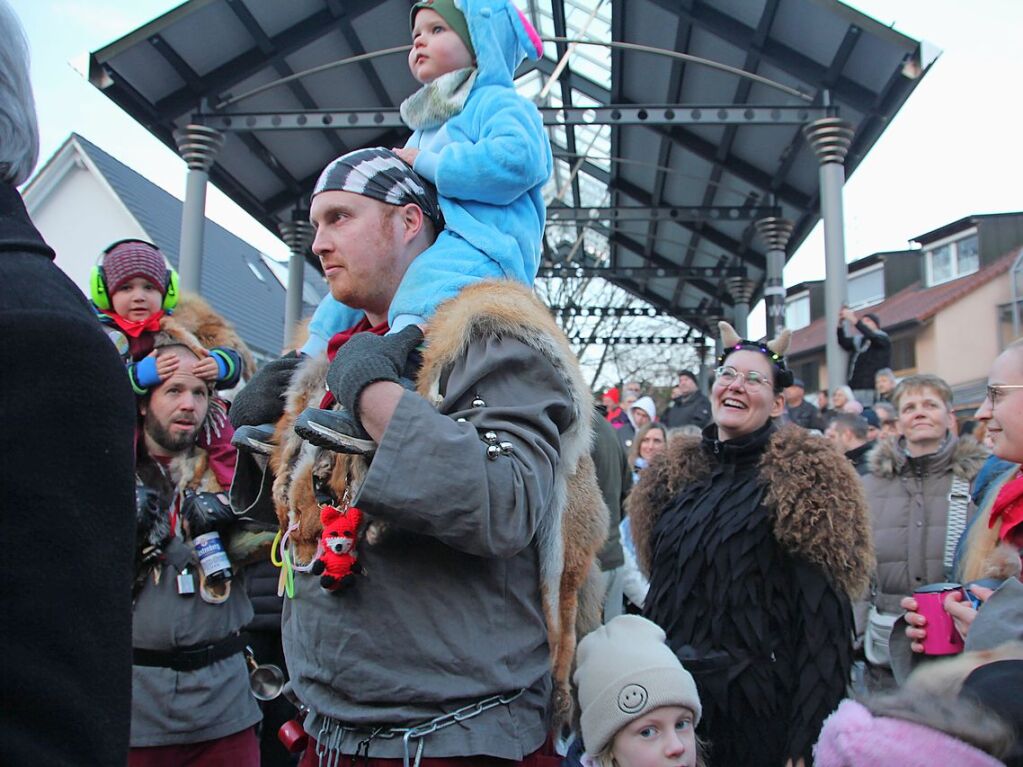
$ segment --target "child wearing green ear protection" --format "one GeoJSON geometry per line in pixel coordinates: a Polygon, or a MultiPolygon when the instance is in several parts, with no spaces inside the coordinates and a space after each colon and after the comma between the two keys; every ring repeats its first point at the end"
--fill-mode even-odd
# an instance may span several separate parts
{"type": "MultiPolygon", "coordinates": [[[[172,312],[178,303],[178,275],[168,265],[156,246],[145,241],[129,239],[115,242],[106,249],[90,277],[90,295],[98,317],[127,364],[129,379],[136,395],[142,396],[173,374],[181,362],[177,355],[157,355],[154,351],[155,336],[162,328],[161,320],[172,312]]],[[[238,384],[244,367],[242,356],[234,345],[214,345],[207,349],[209,355],[197,362],[191,372],[218,389],[230,389],[238,384]]],[[[206,450],[219,482],[226,488],[230,486],[236,460],[235,449],[229,444],[234,431],[226,419],[224,406],[216,409],[220,415],[214,429],[202,433],[199,446],[206,450]]],[[[206,309],[211,316],[211,325],[227,326],[223,319],[206,309]]],[[[241,340],[231,331],[221,334],[241,346],[241,340]]]]}

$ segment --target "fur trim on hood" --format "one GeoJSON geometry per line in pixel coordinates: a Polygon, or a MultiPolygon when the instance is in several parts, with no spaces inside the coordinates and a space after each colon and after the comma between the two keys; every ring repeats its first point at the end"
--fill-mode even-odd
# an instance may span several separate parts
{"type": "MultiPolygon", "coordinates": [[[[785,426],[772,435],[760,464],[760,478],[766,487],[765,503],[774,513],[774,536],[785,550],[820,567],[836,585],[852,599],[858,598],[866,587],[874,565],[873,546],[868,512],[861,484],[850,463],[822,438],[795,426],[785,426]]],[[[671,439],[668,447],[642,474],[628,501],[631,528],[642,570],[649,574],[651,562],[651,532],[660,514],[683,487],[708,473],[711,467],[709,455],[703,450],[701,437],[671,439]]]]}
{"type": "MultiPolygon", "coordinates": [[[[948,435],[945,441],[936,453],[915,460],[927,460],[929,467],[936,471],[943,471],[950,464],[954,474],[966,480],[972,480],[977,474],[988,456],[987,450],[973,439],[959,439],[952,435],[948,435]]],[[[905,438],[878,440],[877,444],[868,457],[868,465],[872,474],[884,479],[891,479],[906,471],[911,460],[905,451],[905,438]]]]}

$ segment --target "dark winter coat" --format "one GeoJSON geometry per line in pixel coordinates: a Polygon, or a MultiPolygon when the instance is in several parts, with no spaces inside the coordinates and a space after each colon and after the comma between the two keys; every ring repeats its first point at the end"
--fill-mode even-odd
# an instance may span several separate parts
{"type": "Polygon", "coordinates": [[[850,354],[848,362],[847,383],[854,390],[860,389],[873,390],[875,383],[875,375],[878,370],[891,367],[891,341],[887,333],[880,329],[871,330],[861,319],[855,324],[861,335],[851,338],[845,334],[844,324],[840,324],[836,332],[840,346],[850,354]]]}
{"type": "Polygon", "coordinates": [[[676,428],[691,424],[703,428],[711,422],[711,409],[708,397],[697,391],[683,397],[673,398],[661,417],[661,421],[668,428],[676,428]]]}
{"type": "Polygon", "coordinates": [[[845,452],[845,456],[852,464],[858,475],[863,476],[867,475],[870,471],[869,464],[869,456],[870,452],[875,446],[875,441],[868,441],[862,445],[845,452]]]}
{"type": "Polygon", "coordinates": [[[622,506],[632,484],[631,475],[626,454],[619,441],[616,430],[595,409],[592,421],[594,436],[591,452],[600,489],[609,513],[609,529],[607,541],[598,555],[600,568],[605,572],[624,565],[624,556],[620,539],[619,525],[622,515],[622,506]]]}
{"type": "Polygon", "coordinates": [[[789,425],[778,429],[769,423],[749,436],[721,443],[712,424],[701,438],[676,438],[642,475],[627,504],[639,561],[652,580],[643,613],[666,630],[668,643],[696,678],[704,708],[700,731],[712,742],[709,764],[774,767],[802,757],[810,764],[811,748],[823,721],[845,695],[853,655],[850,599],[863,591],[873,564],[869,524],[861,486],[848,462],[820,437],[789,425]]]}
{"type": "Polygon", "coordinates": [[[796,408],[786,408],[786,414],[791,422],[806,429],[816,429],[823,432],[825,426],[821,414],[817,407],[804,399],[796,408]]]}
{"type": "Polygon", "coordinates": [[[95,319],[83,294],[53,262],[54,254],[31,223],[17,190],[0,183],[0,412],[4,418],[0,445],[0,538],[5,544],[0,566],[0,648],[0,676],[4,688],[0,732],[0,764],[124,764],[127,758],[131,681],[131,590],[135,530],[133,464],[134,399],[118,355],[95,319]]]}
{"type": "Polygon", "coordinates": [[[283,597],[278,595],[280,572],[269,560],[262,560],[249,566],[246,570],[246,587],[254,612],[254,617],[250,624],[246,627],[248,631],[260,631],[281,634],[281,616],[283,605],[283,597]]]}

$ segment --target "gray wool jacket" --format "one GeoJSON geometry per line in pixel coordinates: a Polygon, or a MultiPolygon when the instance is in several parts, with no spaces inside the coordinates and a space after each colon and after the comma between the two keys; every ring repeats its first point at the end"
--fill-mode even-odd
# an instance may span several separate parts
{"type": "MultiPolygon", "coordinates": [[[[868,457],[870,473],[862,477],[871,515],[877,562],[877,570],[872,601],[880,611],[891,614],[900,613],[899,601],[919,586],[947,580],[943,563],[950,492],[954,474],[972,482],[987,456],[986,451],[972,439],[960,440],[950,434],[934,454],[914,458],[905,453],[905,440],[881,440],[868,457]]],[[[967,518],[971,520],[976,510],[971,502],[967,518]]]]}
{"type": "MultiPolygon", "coordinates": [[[[294,691],[311,710],[304,727],[315,738],[326,715],[353,727],[344,736],[340,751],[352,754],[375,726],[410,726],[497,694],[524,693],[508,706],[499,706],[426,738],[425,756],[487,755],[516,761],[540,747],[546,738],[548,701],[551,693],[549,649],[541,597],[539,551],[534,541],[538,528],[553,515],[567,432],[578,418],[569,383],[548,357],[517,338],[490,336],[469,341],[448,375],[438,408],[414,392],[404,393],[353,503],[390,527],[378,543],[359,546],[365,577],[341,593],[326,593],[312,576],[296,576],[296,598],[286,601],[283,617],[283,639],[294,691]],[[491,431],[512,445],[510,452],[489,459],[483,435],[491,431]]],[[[401,738],[375,738],[369,745],[370,757],[401,757],[401,738]]]]}

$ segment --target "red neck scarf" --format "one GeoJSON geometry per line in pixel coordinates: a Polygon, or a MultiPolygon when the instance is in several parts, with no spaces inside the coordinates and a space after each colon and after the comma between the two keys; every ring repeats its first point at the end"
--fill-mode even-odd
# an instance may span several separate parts
{"type": "MultiPolygon", "coordinates": [[[[328,343],[327,354],[328,359],[333,361],[339,349],[356,334],[362,332],[369,332],[381,336],[388,332],[389,326],[386,321],[375,326],[371,325],[369,319],[364,316],[355,326],[334,335],[328,343]]],[[[336,401],[331,393],[327,392],[320,404],[321,410],[329,407],[336,401]]]]}
{"type": "Polygon", "coordinates": [[[164,316],[164,311],[160,310],[143,320],[130,320],[110,310],[103,310],[103,314],[109,317],[118,327],[123,332],[131,338],[138,338],[142,333],[147,331],[156,333],[160,330],[160,319],[164,316]]]}
{"type": "Polygon", "coordinates": [[[1023,485],[1023,475],[1018,473],[1015,478],[1005,483],[1001,488],[993,504],[988,524],[989,528],[993,527],[997,520],[1001,519],[1002,523],[999,535],[1000,539],[1018,545],[1023,537],[1023,485]]]}

